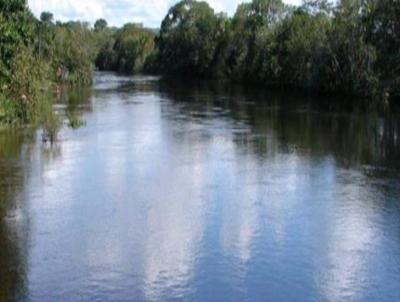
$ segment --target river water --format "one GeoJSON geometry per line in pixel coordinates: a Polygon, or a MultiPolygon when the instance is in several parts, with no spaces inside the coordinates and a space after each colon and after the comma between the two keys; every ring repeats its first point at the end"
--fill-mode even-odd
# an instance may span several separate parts
{"type": "Polygon", "coordinates": [[[316,109],[314,99],[280,95],[213,83],[182,83],[141,76],[125,77],[103,73],[97,74],[92,88],[74,91],[63,97],[54,107],[56,114],[65,120],[53,143],[43,140],[43,130],[0,131],[0,301],[334,301],[400,301],[400,119],[396,117],[381,118],[377,115],[316,109]],[[77,115],[83,123],[78,129],[69,128],[66,116],[77,115]]]}

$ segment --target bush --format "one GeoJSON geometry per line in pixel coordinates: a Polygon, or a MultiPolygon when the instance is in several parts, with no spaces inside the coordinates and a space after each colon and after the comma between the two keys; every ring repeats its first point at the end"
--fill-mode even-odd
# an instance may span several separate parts
{"type": "Polygon", "coordinates": [[[57,26],[55,30],[54,48],[55,48],[53,65],[55,69],[61,66],[67,68],[69,72],[69,76],[68,80],[73,83],[78,83],[89,84],[92,80],[92,74],[94,67],[94,62],[96,54],[96,50],[94,46],[94,35],[87,25],[79,22],[72,23],[69,23],[57,26]]]}
{"type": "Polygon", "coordinates": [[[4,95],[0,94],[0,125],[10,125],[14,124],[18,122],[18,111],[17,104],[13,100],[9,99],[4,95]]]}

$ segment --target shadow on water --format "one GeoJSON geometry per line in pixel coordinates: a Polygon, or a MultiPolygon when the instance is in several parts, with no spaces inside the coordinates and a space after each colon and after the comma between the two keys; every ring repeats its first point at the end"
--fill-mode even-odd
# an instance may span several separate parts
{"type": "Polygon", "coordinates": [[[185,83],[169,80],[160,83],[160,91],[173,101],[182,112],[181,116],[189,117],[205,122],[215,119],[227,118],[233,123],[245,124],[249,131],[238,131],[235,135],[235,142],[246,151],[250,150],[262,157],[267,154],[275,151],[279,153],[283,150],[323,156],[333,156],[338,163],[344,167],[355,166],[375,166],[383,168],[400,168],[400,120],[399,115],[381,115],[377,113],[368,113],[349,111],[349,107],[339,101],[336,105],[334,100],[294,95],[289,93],[276,93],[244,86],[214,82],[189,82],[185,83]],[[273,149],[269,142],[272,135],[276,141],[273,149]]]}
{"type": "Polygon", "coordinates": [[[12,131],[2,131],[0,134],[0,301],[13,301],[25,299],[27,290],[26,274],[30,237],[28,224],[30,223],[26,218],[24,205],[20,202],[22,189],[28,172],[26,171],[27,167],[20,162],[22,153],[29,153],[29,147],[24,150],[24,141],[32,141],[32,136],[12,131]]]}

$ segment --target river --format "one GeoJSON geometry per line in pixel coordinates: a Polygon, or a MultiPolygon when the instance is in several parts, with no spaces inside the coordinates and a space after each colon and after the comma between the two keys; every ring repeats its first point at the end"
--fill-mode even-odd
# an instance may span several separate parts
{"type": "Polygon", "coordinates": [[[53,107],[58,116],[78,115],[82,125],[73,129],[63,122],[53,143],[43,140],[43,130],[1,130],[0,135],[0,301],[323,301],[400,301],[400,119],[396,116],[383,118],[375,114],[351,113],[347,111],[316,109],[316,100],[211,83],[182,83],[145,76],[119,76],[108,73],[98,73],[91,89],[79,89],[63,98],[53,107]]]}

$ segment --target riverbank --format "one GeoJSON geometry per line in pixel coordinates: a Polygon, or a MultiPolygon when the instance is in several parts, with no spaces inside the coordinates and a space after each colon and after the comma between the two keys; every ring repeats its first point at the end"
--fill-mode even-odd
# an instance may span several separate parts
{"type": "Polygon", "coordinates": [[[0,119],[13,125],[15,120],[27,123],[35,114],[36,102],[40,102],[38,87],[44,82],[58,83],[60,70],[68,70],[62,77],[68,82],[80,84],[91,83],[93,69],[132,73],[145,72],[189,78],[222,79],[234,82],[258,83],[264,86],[317,95],[330,95],[333,108],[339,103],[351,103],[352,107],[360,106],[364,110],[391,110],[400,104],[400,60],[394,49],[400,49],[400,17],[400,5],[390,5],[384,1],[365,1],[357,2],[339,1],[334,5],[324,1],[307,1],[301,6],[288,5],[280,0],[256,0],[240,4],[232,17],[214,11],[207,3],[190,0],[181,1],[171,7],[158,30],[147,28],[139,23],[129,23],[119,28],[109,26],[104,18],[97,20],[92,28],[90,23],[78,21],[62,22],[56,21],[51,13],[43,12],[39,18],[34,18],[24,0],[12,5],[5,5],[0,12],[0,36],[5,37],[0,44],[0,119]]]}

